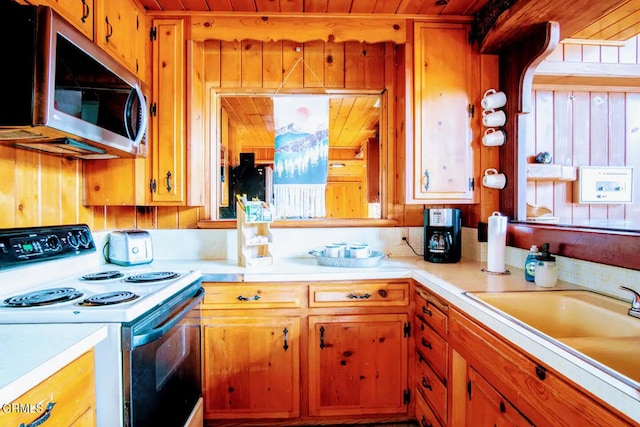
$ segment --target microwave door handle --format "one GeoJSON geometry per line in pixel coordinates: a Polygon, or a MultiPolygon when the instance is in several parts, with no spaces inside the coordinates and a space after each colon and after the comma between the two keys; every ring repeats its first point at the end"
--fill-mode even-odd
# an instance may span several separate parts
{"type": "Polygon", "coordinates": [[[139,130],[133,143],[136,148],[139,146],[147,130],[148,124],[147,107],[144,95],[138,85],[136,83],[132,89],[127,100],[126,107],[124,114],[125,115],[124,119],[125,129],[129,138],[132,139],[132,135],[134,131],[130,126],[130,121],[126,119],[133,114],[134,96],[137,96],[140,106],[141,123],[139,127],[139,130]]]}
{"type": "Polygon", "coordinates": [[[202,300],[204,291],[200,289],[191,303],[170,319],[165,322],[159,327],[140,335],[134,335],[131,340],[131,349],[133,349],[147,344],[160,338],[170,330],[179,322],[202,300]]]}

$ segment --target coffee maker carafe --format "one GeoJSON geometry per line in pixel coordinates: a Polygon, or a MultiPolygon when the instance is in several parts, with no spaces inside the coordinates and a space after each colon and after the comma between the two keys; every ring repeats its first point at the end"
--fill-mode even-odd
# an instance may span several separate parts
{"type": "Polygon", "coordinates": [[[454,263],[460,261],[461,257],[461,213],[460,209],[446,208],[440,208],[436,209],[424,209],[424,260],[436,263],[454,263]]]}

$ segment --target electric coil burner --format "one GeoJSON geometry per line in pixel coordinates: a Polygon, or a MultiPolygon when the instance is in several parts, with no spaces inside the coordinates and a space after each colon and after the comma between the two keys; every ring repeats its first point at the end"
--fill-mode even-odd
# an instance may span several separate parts
{"type": "Polygon", "coordinates": [[[173,272],[157,271],[159,272],[152,272],[140,274],[133,275],[126,278],[124,282],[133,283],[149,283],[166,280],[173,279],[179,277],[179,273],[173,272]]]}
{"type": "Polygon", "coordinates": [[[82,276],[80,280],[93,281],[98,281],[109,280],[124,277],[123,273],[117,270],[113,270],[111,271],[107,271],[87,274],[82,276]]]}
{"type": "Polygon", "coordinates": [[[110,292],[91,296],[78,303],[78,305],[85,306],[102,306],[118,304],[127,302],[132,301],[140,297],[132,292],[126,291],[113,291],[115,292],[110,292]]]}
{"type": "Polygon", "coordinates": [[[73,288],[53,288],[51,289],[45,289],[14,296],[6,299],[2,302],[8,307],[34,307],[54,304],[73,300],[79,298],[83,295],[82,293],[73,288]]]}

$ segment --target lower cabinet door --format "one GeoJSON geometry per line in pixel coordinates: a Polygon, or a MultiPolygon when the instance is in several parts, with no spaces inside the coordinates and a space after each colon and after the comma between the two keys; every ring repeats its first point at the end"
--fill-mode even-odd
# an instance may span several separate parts
{"type": "Polygon", "coordinates": [[[300,328],[300,321],[298,317],[238,317],[208,316],[203,313],[203,369],[204,419],[254,418],[286,418],[300,416],[300,348],[299,344],[300,328]]]}
{"type": "Polygon", "coordinates": [[[523,427],[528,426],[530,427],[534,425],[526,418],[471,367],[468,370],[468,382],[469,380],[466,414],[466,425],[481,427],[507,427],[514,426],[523,427]]]}
{"type": "Polygon", "coordinates": [[[309,415],[314,416],[326,416],[380,414],[407,414],[407,393],[408,338],[404,333],[408,315],[402,314],[382,315],[309,316],[309,415]]]}

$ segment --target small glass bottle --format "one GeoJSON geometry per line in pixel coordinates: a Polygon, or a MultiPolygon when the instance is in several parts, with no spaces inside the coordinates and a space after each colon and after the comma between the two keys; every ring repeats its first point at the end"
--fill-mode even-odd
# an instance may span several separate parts
{"type": "Polygon", "coordinates": [[[558,274],[555,259],[549,252],[549,244],[545,242],[541,253],[538,257],[535,269],[535,275],[534,280],[536,285],[542,287],[552,287],[556,285],[558,274]]]}
{"type": "Polygon", "coordinates": [[[537,262],[537,258],[539,254],[538,249],[536,245],[532,245],[528,254],[525,261],[524,267],[525,277],[526,281],[530,282],[534,282],[535,271],[535,267],[537,262]]]}

